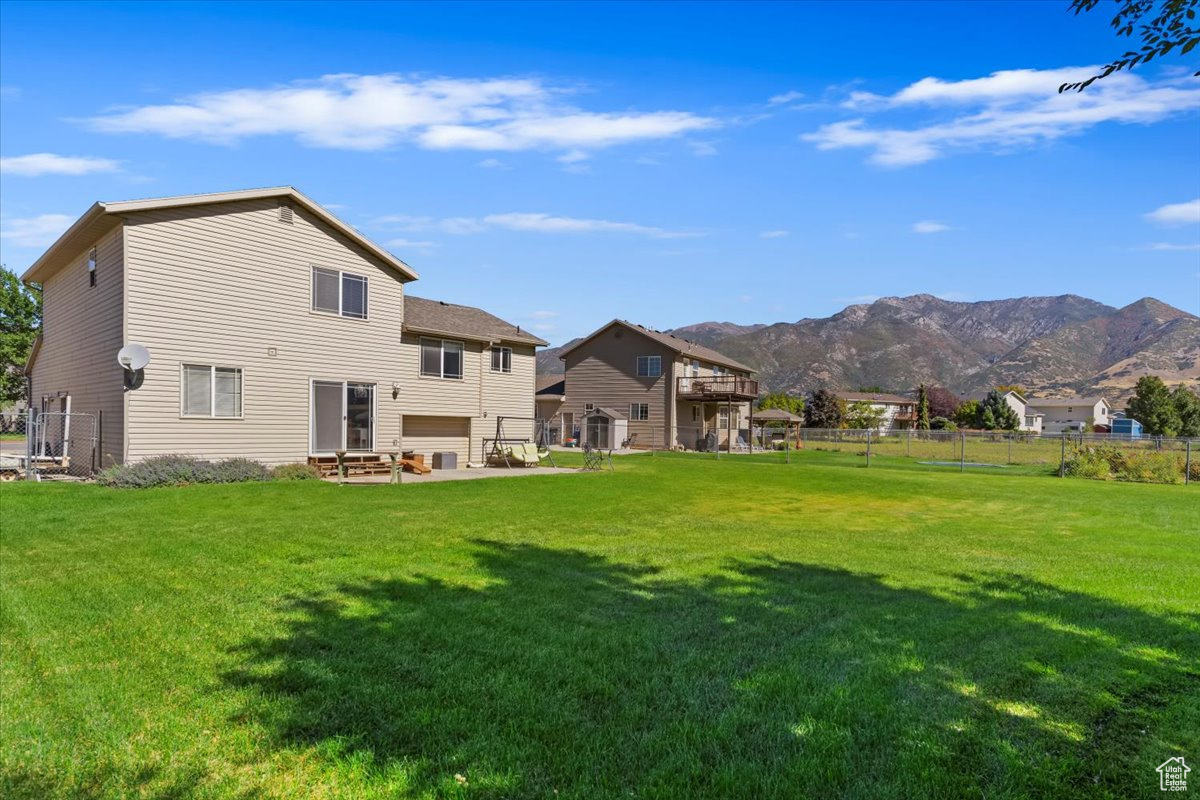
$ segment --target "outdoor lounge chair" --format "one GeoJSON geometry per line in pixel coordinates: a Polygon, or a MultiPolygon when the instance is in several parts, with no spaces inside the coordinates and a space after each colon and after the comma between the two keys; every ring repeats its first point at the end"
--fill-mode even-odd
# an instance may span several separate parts
{"type": "Polygon", "coordinates": [[[751,452],[751,449],[743,437],[739,435],[734,445],[734,452],[747,453],[751,452]]]}

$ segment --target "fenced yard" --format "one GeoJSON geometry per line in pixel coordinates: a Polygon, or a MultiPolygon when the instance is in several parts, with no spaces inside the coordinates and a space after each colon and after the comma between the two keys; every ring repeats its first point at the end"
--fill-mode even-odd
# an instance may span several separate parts
{"type": "Polygon", "coordinates": [[[780,465],[769,452],[731,458],[692,454],[618,456],[616,472],[425,485],[344,486],[305,481],[122,491],[67,483],[7,483],[0,491],[0,795],[11,798],[242,797],[848,798],[973,797],[1135,798],[1160,796],[1155,767],[1171,756],[1200,753],[1200,502],[1180,487],[1055,480],[1015,473],[941,472],[889,455],[867,470],[857,453],[807,450],[780,465]]]}
{"type": "MultiPolygon", "coordinates": [[[[677,426],[674,441],[696,442],[698,446],[686,448],[685,452],[717,458],[750,456],[761,463],[788,463],[790,454],[799,451],[837,452],[861,457],[865,467],[884,459],[907,459],[920,466],[938,470],[977,471],[1002,470],[1032,474],[1111,479],[1134,482],[1200,484],[1200,440],[1145,436],[1134,438],[1100,434],[1073,433],[1036,435],[1022,432],[940,431],[899,430],[882,433],[874,430],[749,427],[722,429],[677,426]],[[1107,471],[1100,469],[1101,461],[1111,462],[1107,471]]],[[[631,439],[631,447],[655,453],[678,452],[680,448],[668,446],[665,427],[644,425],[631,439]]]]}

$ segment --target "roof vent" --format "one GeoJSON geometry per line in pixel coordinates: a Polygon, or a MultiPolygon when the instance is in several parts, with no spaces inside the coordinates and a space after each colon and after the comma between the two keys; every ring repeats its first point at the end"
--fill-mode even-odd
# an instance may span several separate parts
{"type": "Polygon", "coordinates": [[[281,203],[279,206],[279,220],[284,223],[291,224],[293,221],[293,210],[291,205],[287,203],[281,203]]]}

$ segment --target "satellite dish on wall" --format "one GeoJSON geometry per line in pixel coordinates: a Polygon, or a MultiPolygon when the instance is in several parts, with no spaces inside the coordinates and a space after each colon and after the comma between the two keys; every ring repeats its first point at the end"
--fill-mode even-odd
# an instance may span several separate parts
{"type": "Polygon", "coordinates": [[[117,358],[118,362],[124,369],[136,372],[145,368],[150,362],[150,353],[146,347],[137,343],[129,343],[120,349],[117,358]]]}

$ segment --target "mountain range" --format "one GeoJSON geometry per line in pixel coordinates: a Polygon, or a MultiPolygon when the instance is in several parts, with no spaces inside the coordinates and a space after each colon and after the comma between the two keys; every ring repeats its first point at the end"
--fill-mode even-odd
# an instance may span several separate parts
{"type": "MultiPolygon", "coordinates": [[[[854,304],[829,317],[750,325],[708,321],[666,331],[713,348],[756,369],[764,390],[800,393],[823,387],[844,390],[870,386],[896,392],[909,391],[920,383],[943,386],[961,394],[979,393],[999,384],[1018,384],[1039,395],[1103,394],[1112,401],[1129,395],[1136,380],[1144,374],[1158,375],[1170,385],[1182,382],[1200,388],[1200,318],[1152,298],[1144,298],[1119,309],[1076,295],[1019,298],[976,302],[947,301],[925,293],[906,297],[886,297],[869,304],[854,304]]],[[[562,373],[558,352],[574,342],[538,353],[538,374],[562,373]]]]}

